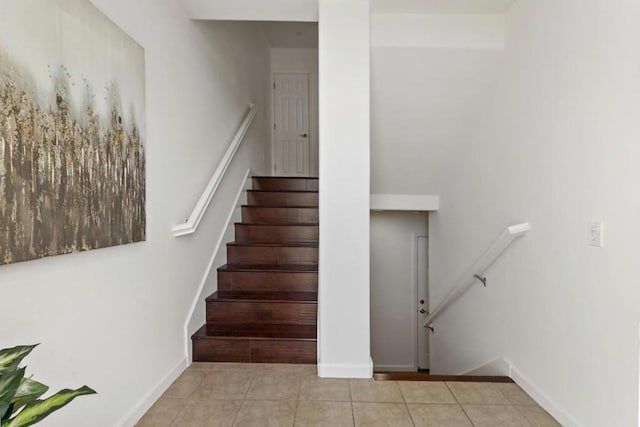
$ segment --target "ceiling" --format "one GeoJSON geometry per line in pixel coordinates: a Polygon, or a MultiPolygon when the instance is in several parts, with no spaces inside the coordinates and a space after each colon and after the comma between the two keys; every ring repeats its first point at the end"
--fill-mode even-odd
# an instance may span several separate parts
{"type": "Polygon", "coordinates": [[[318,48],[318,25],[314,22],[263,22],[266,36],[271,46],[277,48],[318,48]]]}
{"type": "Polygon", "coordinates": [[[505,14],[516,0],[371,0],[372,13],[412,13],[435,14],[505,14]]]}

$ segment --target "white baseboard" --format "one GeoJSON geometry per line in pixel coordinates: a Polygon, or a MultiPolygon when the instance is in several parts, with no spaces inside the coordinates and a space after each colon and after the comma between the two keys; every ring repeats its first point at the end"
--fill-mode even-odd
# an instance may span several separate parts
{"type": "Polygon", "coordinates": [[[579,422],[565,410],[560,407],[549,398],[549,396],[512,364],[507,361],[511,367],[511,378],[543,408],[557,420],[563,427],[578,427],[585,424],[579,422]]]}
{"type": "Polygon", "coordinates": [[[122,420],[116,424],[121,427],[130,427],[134,426],[162,395],[168,388],[182,373],[188,367],[187,359],[183,358],[174,369],[157,384],[146,395],[139,403],[135,405],[130,412],[122,418],[122,420]]]}
{"type": "Polygon", "coordinates": [[[493,361],[483,364],[476,368],[460,374],[462,375],[475,376],[504,376],[511,377],[511,364],[503,358],[500,358],[493,361]]]}
{"type": "Polygon", "coordinates": [[[369,363],[361,364],[326,364],[319,361],[318,364],[318,376],[324,378],[361,378],[368,379],[373,377],[373,362],[370,358],[369,363]]]}

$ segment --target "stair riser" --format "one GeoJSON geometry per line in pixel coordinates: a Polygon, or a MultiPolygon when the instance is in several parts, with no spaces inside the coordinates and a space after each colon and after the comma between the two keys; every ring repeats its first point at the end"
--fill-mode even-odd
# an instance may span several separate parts
{"type": "Polygon", "coordinates": [[[242,208],[242,222],[247,223],[271,224],[319,223],[318,211],[318,208],[287,208],[265,207],[246,206],[242,208]]]}
{"type": "Polygon", "coordinates": [[[207,323],[215,324],[252,323],[316,325],[317,321],[317,304],[313,303],[252,302],[238,301],[214,301],[206,303],[206,310],[207,314],[206,319],[207,323]]]}
{"type": "Polygon", "coordinates": [[[225,291],[286,291],[317,292],[318,285],[318,277],[316,272],[242,272],[220,271],[218,274],[218,289],[225,291]]]}
{"type": "Polygon", "coordinates": [[[268,206],[280,207],[285,206],[308,207],[318,207],[318,193],[298,193],[276,192],[256,192],[249,190],[247,199],[249,205],[268,206]]]}
{"type": "Polygon", "coordinates": [[[282,363],[315,364],[317,360],[317,344],[316,340],[308,341],[232,339],[217,338],[211,338],[204,340],[193,340],[193,362],[226,362],[249,363],[282,363]]]}
{"type": "Polygon", "coordinates": [[[318,191],[318,179],[300,178],[252,178],[252,188],[255,190],[280,191],[318,191]]]}
{"type": "Polygon", "coordinates": [[[318,241],[319,237],[319,230],[318,226],[267,226],[240,224],[235,224],[235,237],[238,242],[274,243],[301,242],[318,241]]]}
{"type": "Polygon", "coordinates": [[[318,248],[293,247],[233,246],[227,246],[227,262],[231,264],[267,264],[280,265],[293,264],[318,265],[318,248]]]}

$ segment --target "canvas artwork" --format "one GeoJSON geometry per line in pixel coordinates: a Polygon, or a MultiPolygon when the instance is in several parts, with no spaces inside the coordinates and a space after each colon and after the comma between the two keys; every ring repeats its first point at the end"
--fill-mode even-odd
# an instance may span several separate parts
{"type": "Polygon", "coordinates": [[[145,240],[145,134],[144,49],[86,0],[0,0],[0,265],[56,255],[136,242],[145,240]]]}

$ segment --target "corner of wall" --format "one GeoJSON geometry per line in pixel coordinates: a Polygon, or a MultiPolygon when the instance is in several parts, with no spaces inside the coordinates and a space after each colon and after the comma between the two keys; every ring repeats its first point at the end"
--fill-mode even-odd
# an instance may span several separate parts
{"type": "Polygon", "coordinates": [[[563,408],[557,404],[536,384],[532,381],[508,360],[505,360],[511,368],[511,378],[543,408],[557,420],[562,426],[569,427],[577,427],[585,424],[579,422],[563,408]]]}
{"type": "Polygon", "coordinates": [[[181,374],[188,366],[188,361],[185,356],[170,372],[170,373],[159,382],[137,403],[133,405],[133,407],[116,425],[123,427],[127,427],[135,425],[168,388],[181,374]]]}

